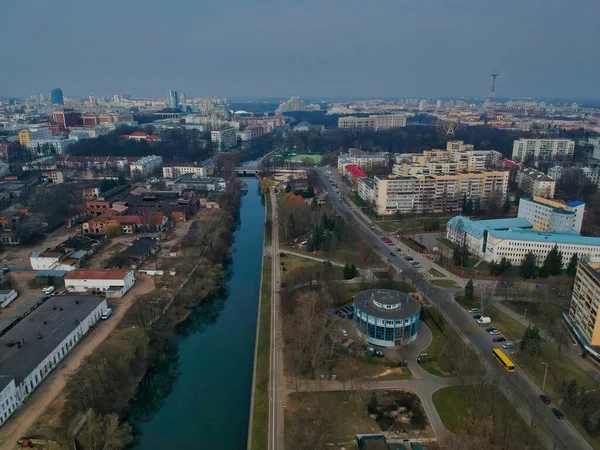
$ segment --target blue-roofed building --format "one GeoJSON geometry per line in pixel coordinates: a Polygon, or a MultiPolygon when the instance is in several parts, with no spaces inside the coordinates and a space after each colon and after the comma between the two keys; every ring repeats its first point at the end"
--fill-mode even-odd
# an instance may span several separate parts
{"type": "Polygon", "coordinates": [[[565,204],[560,202],[539,197],[525,197],[520,199],[519,205],[518,216],[526,219],[530,221],[535,231],[552,231],[560,233],[564,233],[572,231],[580,232],[581,230],[585,208],[585,203],[579,201],[575,201],[565,204]]]}
{"type": "Polygon", "coordinates": [[[491,262],[499,262],[502,258],[506,258],[514,265],[519,265],[525,256],[530,252],[534,254],[540,266],[549,252],[556,246],[563,255],[563,263],[565,267],[574,253],[578,254],[579,258],[586,256],[593,258],[600,258],[600,238],[583,236],[573,229],[566,232],[544,231],[537,231],[529,221],[523,218],[473,221],[463,216],[456,216],[447,223],[447,238],[458,246],[466,245],[470,253],[491,262]]]}

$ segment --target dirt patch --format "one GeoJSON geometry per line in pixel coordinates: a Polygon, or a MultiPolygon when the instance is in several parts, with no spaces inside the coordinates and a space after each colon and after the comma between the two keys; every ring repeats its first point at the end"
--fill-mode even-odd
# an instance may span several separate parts
{"type": "Polygon", "coordinates": [[[371,418],[377,422],[382,431],[396,431],[404,433],[410,430],[423,430],[427,427],[428,423],[426,416],[418,396],[412,393],[404,391],[373,391],[369,402],[367,406],[367,410],[371,418]]]}

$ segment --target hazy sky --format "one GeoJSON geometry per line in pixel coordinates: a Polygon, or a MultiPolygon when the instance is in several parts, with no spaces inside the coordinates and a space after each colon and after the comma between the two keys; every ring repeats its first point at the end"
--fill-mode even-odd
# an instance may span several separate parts
{"type": "Polygon", "coordinates": [[[66,95],[129,93],[134,96],[166,97],[168,88],[194,95],[241,97],[278,97],[296,95],[307,97],[393,97],[488,96],[492,68],[500,70],[496,95],[565,98],[600,98],[600,59],[600,0],[305,0],[301,1],[269,0],[0,0],[0,94],[22,96],[60,86],[66,95]]]}

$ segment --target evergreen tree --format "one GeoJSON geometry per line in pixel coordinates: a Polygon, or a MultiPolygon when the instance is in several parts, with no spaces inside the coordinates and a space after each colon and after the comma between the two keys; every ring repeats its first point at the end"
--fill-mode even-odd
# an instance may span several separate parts
{"type": "Polygon", "coordinates": [[[547,255],[543,263],[543,267],[546,267],[548,274],[556,276],[562,274],[562,267],[563,263],[562,258],[562,252],[559,252],[556,244],[551,251],[547,255]]]}
{"type": "Polygon", "coordinates": [[[576,275],[577,267],[579,261],[578,254],[574,253],[569,262],[566,269],[566,273],[570,276],[573,277],[576,275]]]}
{"type": "Polygon", "coordinates": [[[470,279],[466,285],[465,288],[465,296],[468,300],[472,300],[474,296],[474,285],[472,279],[470,279]]]}
{"type": "Polygon", "coordinates": [[[521,263],[521,273],[523,278],[527,279],[534,278],[536,275],[537,269],[537,265],[535,255],[529,251],[525,256],[521,263]]]}
{"type": "Polygon", "coordinates": [[[538,272],[538,276],[541,278],[546,278],[550,275],[550,271],[547,265],[542,265],[538,272]]]}
{"type": "Polygon", "coordinates": [[[343,275],[344,279],[348,280],[354,278],[356,275],[356,268],[353,264],[352,267],[350,264],[346,263],[343,270],[343,275]]]}
{"type": "Polygon", "coordinates": [[[584,389],[579,387],[578,383],[576,379],[572,379],[568,384],[565,391],[564,398],[566,403],[571,407],[576,408],[580,406],[583,398],[584,389]]]}
{"type": "Polygon", "coordinates": [[[354,264],[351,265],[351,270],[352,278],[354,278],[358,275],[358,271],[356,265],[354,264]]]}
{"type": "Polygon", "coordinates": [[[292,187],[290,183],[288,183],[285,188],[285,191],[286,193],[290,193],[292,191],[292,187]]]}
{"type": "Polygon", "coordinates": [[[541,352],[541,339],[538,327],[533,327],[529,326],[525,331],[521,341],[521,349],[527,352],[530,356],[534,357],[538,356],[541,352]]]}
{"type": "Polygon", "coordinates": [[[503,212],[505,215],[509,213],[510,211],[510,207],[511,207],[509,198],[507,196],[503,205],[503,212]]]}
{"type": "Polygon", "coordinates": [[[463,215],[467,215],[467,199],[466,194],[463,194],[461,208],[461,212],[462,210],[463,215]]]}
{"type": "Polygon", "coordinates": [[[600,410],[598,410],[589,416],[586,422],[586,429],[592,437],[596,437],[600,435],[600,410]]]}
{"type": "Polygon", "coordinates": [[[453,260],[453,264],[456,266],[461,266],[462,260],[461,252],[459,248],[457,247],[456,246],[453,250],[453,257],[452,255],[453,260]]]}
{"type": "Polygon", "coordinates": [[[467,201],[466,206],[466,215],[472,215],[474,212],[475,206],[472,199],[470,197],[467,201]]]}

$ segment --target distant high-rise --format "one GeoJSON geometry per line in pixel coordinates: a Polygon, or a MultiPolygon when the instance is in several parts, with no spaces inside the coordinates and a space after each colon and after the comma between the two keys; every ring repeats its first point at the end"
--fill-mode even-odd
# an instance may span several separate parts
{"type": "Polygon", "coordinates": [[[171,109],[178,109],[179,105],[179,99],[178,92],[173,90],[170,90],[168,94],[168,108],[171,109]]]}
{"type": "Polygon", "coordinates": [[[89,98],[89,102],[90,106],[95,106],[96,104],[96,99],[93,93],[90,93],[89,98]]]}
{"type": "Polygon", "coordinates": [[[289,100],[284,102],[280,104],[277,110],[279,112],[287,112],[300,111],[304,111],[304,102],[300,98],[296,96],[292,96],[289,100]]]}
{"type": "Polygon", "coordinates": [[[60,105],[64,105],[64,103],[63,92],[61,88],[56,88],[51,90],[50,95],[51,103],[53,104],[60,105]]]}

